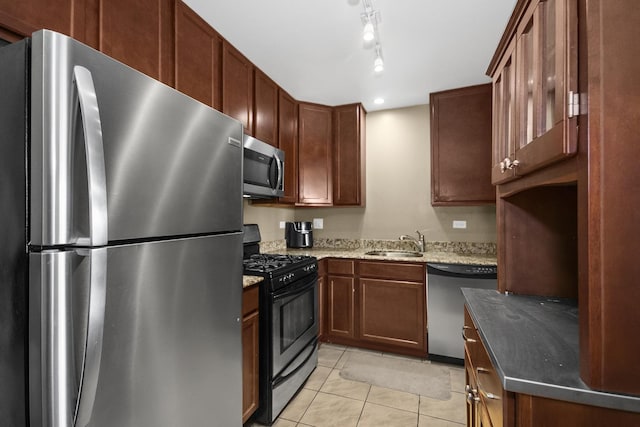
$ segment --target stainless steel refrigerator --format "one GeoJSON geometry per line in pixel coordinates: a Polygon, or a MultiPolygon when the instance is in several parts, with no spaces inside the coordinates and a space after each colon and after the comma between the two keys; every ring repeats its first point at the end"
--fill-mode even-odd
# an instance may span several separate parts
{"type": "Polygon", "coordinates": [[[0,49],[0,367],[0,425],[15,426],[224,426],[241,426],[242,383],[241,379],[242,203],[242,124],[72,39],[50,31],[38,31],[31,38],[0,49]]]}

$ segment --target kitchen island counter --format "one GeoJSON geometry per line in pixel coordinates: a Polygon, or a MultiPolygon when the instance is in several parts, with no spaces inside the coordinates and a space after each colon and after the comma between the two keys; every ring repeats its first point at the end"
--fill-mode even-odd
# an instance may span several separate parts
{"type": "Polygon", "coordinates": [[[568,299],[502,294],[496,291],[462,288],[468,310],[500,379],[503,389],[507,391],[601,407],[640,413],[640,397],[601,392],[587,387],[580,378],[579,365],[579,334],[577,301],[568,299]]]}

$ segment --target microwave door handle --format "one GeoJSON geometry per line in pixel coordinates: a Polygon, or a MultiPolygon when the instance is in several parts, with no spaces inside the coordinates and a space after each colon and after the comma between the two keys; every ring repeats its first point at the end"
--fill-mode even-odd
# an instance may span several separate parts
{"type": "Polygon", "coordinates": [[[276,182],[275,190],[279,190],[281,187],[283,179],[283,167],[282,162],[279,157],[276,154],[274,157],[276,161],[277,173],[277,184],[276,182]]]}
{"type": "Polygon", "coordinates": [[[89,213],[89,236],[79,239],[77,243],[91,246],[102,246],[108,243],[108,225],[106,183],[105,160],[100,114],[96,92],[91,72],[83,66],[74,66],[73,73],[73,79],[82,118],[82,125],[84,137],[84,145],[86,160],[89,213]]]}

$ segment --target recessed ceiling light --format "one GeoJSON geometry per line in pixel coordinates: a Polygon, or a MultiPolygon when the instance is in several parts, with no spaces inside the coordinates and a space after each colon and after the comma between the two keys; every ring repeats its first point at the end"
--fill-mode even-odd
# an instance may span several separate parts
{"type": "Polygon", "coordinates": [[[382,98],[378,98],[374,99],[374,104],[379,105],[383,104],[384,103],[384,99],[382,98]]]}

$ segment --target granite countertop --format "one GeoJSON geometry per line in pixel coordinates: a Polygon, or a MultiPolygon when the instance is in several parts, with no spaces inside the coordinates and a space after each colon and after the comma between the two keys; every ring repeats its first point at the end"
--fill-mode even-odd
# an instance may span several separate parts
{"type": "Polygon", "coordinates": [[[497,291],[465,288],[461,290],[472,318],[505,390],[513,392],[633,412],[640,412],[640,398],[592,390],[582,382],[579,372],[579,332],[577,300],[501,294],[497,291]]]}
{"type": "Polygon", "coordinates": [[[425,263],[429,262],[463,264],[496,265],[496,256],[489,254],[463,254],[452,252],[448,252],[428,251],[424,252],[422,257],[397,257],[365,255],[365,253],[375,249],[363,249],[359,248],[353,249],[319,248],[313,248],[311,249],[284,249],[276,250],[273,252],[288,254],[313,256],[319,259],[328,258],[351,258],[367,260],[401,261],[406,262],[420,262],[425,263]]]}
{"type": "Polygon", "coordinates": [[[261,282],[263,281],[263,277],[246,275],[243,275],[243,289],[251,286],[261,282]]]}

